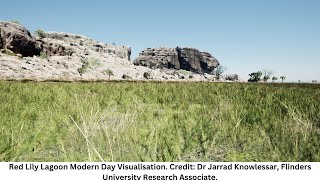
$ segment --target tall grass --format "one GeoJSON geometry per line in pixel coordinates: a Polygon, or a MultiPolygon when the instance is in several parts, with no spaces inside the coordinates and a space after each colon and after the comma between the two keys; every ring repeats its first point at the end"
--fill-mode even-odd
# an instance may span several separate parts
{"type": "Polygon", "coordinates": [[[0,161],[155,161],[320,161],[320,85],[292,84],[252,84],[230,83],[84,83],[36,83],[0,82],[0,161]]]}

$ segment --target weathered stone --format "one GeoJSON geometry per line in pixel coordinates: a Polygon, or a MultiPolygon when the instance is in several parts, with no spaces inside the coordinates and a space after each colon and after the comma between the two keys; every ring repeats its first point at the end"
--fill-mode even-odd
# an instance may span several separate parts
{"type": "Polygon", "coordinates": [[[155,48],[157,49],[148,48],[144,50],[140,53],[138,58],[135,59],[134,64],[147,67],[154,69],[160,68],[175,69],[182,69],[199,73],[209,73],[215,69],[219,64],[218,60],[210,54],[206,52],[200,52],[199,50],[192,48],[182,48],[178,47],[174,49],[172,48],[155,48]]]}
{"type": "Polygon", "coordinates": [[[52,56],[52,55],[65,56],[70,56],[75,52],[70,48],[68,48],[60,44],[55,42],[51,42],[47,40],[38,39],[36,42],[37,42],[37,46],[46,54],[52,56]]]}
{"type": "Polygon", "coordinates": [[[164,48],[154,49],[148,48],[141,52],[139,56],[134,62],[135,65],[139,65],[148,67],[153,69],[160,68],[173,68],[178,69],[180,68],[180,64],[178,58],[178,53],[175,49],[171,48],[164,48]]]}
{"type": "Polygon", "coordinates": [[[131,77],[125,74],[123,74],[122,79],[131,79],[131,77]]]}
{"type": "Polygon", "coordinates": [[[144,72],[143,75],[144,78],[147,79],[151,79],[152,77],[151,76],[151,72],[144,72]]]}
{"type": "Polygon", "coordinates": [[[238,81],[239,80],[239,76],[236,74],[229,74],[231,75],[226,75],[225,79],[231,81],[238,81]]]}
{"type": "Polygon", "coordinates": [[[200,62],[202,59],[203,58],[201,53],[199,50],[192,48],[179,48],[178,46],[177,51],[179,52],[179,56],[180,68],[188,71],[199,72],[199,73],[203,72],[201,68],[200,62]]]}
{"type": "MultiPolygon", "coordinates": [[[[8,48],[0,50],[0,79],[13,79],[17,80],[30,79],[38,81],[53,80],[73,81],[82,80],[90,81],[101,80],[121,80],[129,78],[133,80],[144,80],[149,79],[156,80],[179,81],[209,81],[208,74],[199,74],[191,72],[206,72],[212,61],[213,67],[215,58],[210,55],[191,48],[159,48],[155,49],[149,48],[142,52],[139,57],[141,61],[140,64],[145,63],[147,67],[140,66],[136,66],[130,61],[131,49],[127,47],[108,44],[93,40],[83,36],[66,33],[48,32],[41,31],[41,37],[37,36],[33,39],[35,42],[35,48],[41,50],[41,56],[23,57],[22,59],[19,53],[12,51],[8,48]],[[181,68],[180,61],[184,61],[190,72],[181,68]],[[113,75],[109,76],[104,72],[111,71],[113,75]]],[[[3,38],[3,32],[1,28],[1,35],[0,42],[1,48],[7,45],[3,38]]]]}
{"type": "Polygon", "coordinates": [[[80,54],[85,51],[84,55],[90,55],[89,51],[92,51],[96,53],[101,53],[101,54],[105,53],[114,54],[119,57],[130,61],[131,51],[130,47],[121,46],[117,46],[109,44],[102,43],[91,39],[84,36],[68,33],[54,32],[43,32],[45,38],[37,37],[37,45],[45,52],[49,55],[58,55],[62,56],[76,54],[80,54]],[[64,43],[68,41],[70,43],[64,43]],[[70,46],[71,43],[74,46],[70,46]],[[82,49],[85,48],[85,50],[82,49]]]}
{"type": "Polygon", "coordinates": [[[205,52],[201,52],[201,53],[203,57],[204,58],[200,61],[202,70],[206,72],[211,72],[217,67],[220,65],[217,59],[214,57],[209,53],[205,52]]]}
{"type": "Polygon", "coordinates": [[[30,56],[39,55],[40,53],[40,49],[36,47],[36,43],[34,38],[33,38],[28,30],[22,26],[18,24],[10,22],[0,22],[0,49],[8,49],[12,51],[17,54],[21,54],[23,56],[30,56]]]}

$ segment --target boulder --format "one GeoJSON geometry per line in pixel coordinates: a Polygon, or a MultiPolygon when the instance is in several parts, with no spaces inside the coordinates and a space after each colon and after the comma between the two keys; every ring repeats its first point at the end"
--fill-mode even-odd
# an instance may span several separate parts
{"type": "Polygon", "coordinates": [[[126,74],[123,74],[122,79],[126,79],[127,80],[132,78],[128,75],[126,74]]]}
{"type": "Polygon", "coordinates": [[[146,72],[144,72],[143,75],[144,78],[147,79],[152,79],[152,72],[150,71],[146,72]]]}
{"type": "Polygon", "coordinates": [[[17,54],[21,54],[23,56],[30,56],[39,55],[40,53],[40,49],[36,47],[36,43],[35,39],[31,36],[30,32],[24,27],[19,24],[10,22],[0,22],[0,49],[8,49],[17,54]]]}
{"type": "Polygon", "coordinates": [[[205,52],[201,52],[201,53],[203,57],[202,61],[200,61],[202,70],[206,71],[211,72],[217,67],[220,65],[218,60],[209,53],[205,52]]]}
{"type": "Polygon", "coordinates": [[[177,69],[177,70],[181,69],[198,73],[209,73],[213,71],[219,64],[218,60],[211,55],[211,54],[206,52],[202,52],[197,49],[193,48],[182,48],[179,47],[175,48],[148,48],[142,51],[139,55],[140,56],[133,61],[135,65],[148,67],[152,69],[162,68],[171,69],[177,69]]]}
{"type": "Polygon", "coordinates": [[[225,80],[234,81],[238,81],[239,80],[239,76],[236,74],[228,74],[230,75],[226,75],[225,80]]]}
{"type": "Polygon", "coordinates": [[[181,69],[187,70],[188,71],[199,72],[199,73],[203,72],[201,66],[200,61],[202,61],[203,57],[200,51],[196,49],[192,48],[178,48],[180,47],[176,48],[179,53],[179,60],[181,69]]]}

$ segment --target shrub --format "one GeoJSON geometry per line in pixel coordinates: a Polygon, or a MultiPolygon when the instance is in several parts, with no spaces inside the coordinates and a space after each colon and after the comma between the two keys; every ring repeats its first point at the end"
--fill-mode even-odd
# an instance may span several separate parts
{"type": "Polygon", "coordinates": [[[1,49],[1,52],[4,54],[12,56],[16,56],[16,54],[12,51],[8,49],[1,49]]]}
{"type": "Polygon", "coordinates": [[[250,74],[249,73],[250,79],[249,78],[248,82],[259,82],[261,80],[262,72],[260,71],[256,72],[254,72],[250,74]]]}
{"type": "Polygon", "coordinates": [[[286,76],[280,76],[280,79],[282,80],[282,84],[286,78],[286,76]]]}
{"type": "Polygon", "coordinates": [[[79,73],[81,77],[83,73],[84,74],[86,71],[86,70],[83,66],[77,69],[77,70],[79,73]]]}
{"type": "Polygon", "coordinates": [[[94,68],[102,66],[102,64],[100,60],[98,59],[93,58],[91,59],[90,60],[89,65],[90,63],[90,68],[94,68]]]}
{"type": "Polygon", "coordinates": [[[17,24],[21,25],[21,23],[20,22],[16,20],[13,20],[9,22],[17,24]]]}
{"type": "Polygon", "coordinates": [[[143,77],[146,79],[151,79],[151,72],[144,72],[143,77]]]}
{"type": "Polygon", "coordinates": [[[271,70],[265,70],[267,69],[263,70],[263,81],[266,82],[270,79],[273,73],[271,70]]]}
{"type": "Polygon", "coordinates": [[[41,38],[45,38],[46,37],[46,33],[42,30],[38,29],[40,30],[36,30],[35,33],[35,35],[41,38]]]}
{"type": "Polygon", "coordinates": [[[272,80],[273,82],[278,80],[278,77],[274,77],[276,76],[272,77],[272,80]]]}
{"type": "Polygon", "coordinates": [[[87,73],[88,67],[89,69],[89,64],[88,60],[84,59],[82,60],[81,60],[83,64],[82,65],[81,67],[76,70],[79,72],[80,76],[82,76],[86,71],[87,73]]]}
{"type": "Polygon", "coordinates": [[[122,79],[131,79],[131,77],[129,75],[123,74],[122,79]]]}
{"type": "Polygon", "coordinates": [[[110,78],[113,74],[114,75],[112,70],[110,69],[108,69],[104,71],[104,74],[108,75],[108,79],[110,80],[110,78]]]}
{"type": "Polygon", "coordinates": [[[227,68],[223,66],[220,65],[210,73],[214,74],[216,77],[215,76],[216,80],[219,80],[221,76],[226,70],[227,68]]]}
{"type": "Polygon", "coordinates": [[[41,51],[39,57],[42,59],[48,59],[48,55],[43,51],[41,51]]]}

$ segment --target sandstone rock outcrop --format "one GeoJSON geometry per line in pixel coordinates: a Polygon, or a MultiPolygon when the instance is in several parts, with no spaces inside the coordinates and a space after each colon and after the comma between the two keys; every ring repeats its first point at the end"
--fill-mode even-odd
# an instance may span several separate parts
{"type": "Polygon", "coordinates": [[[218,60],[209,53],[205,52],[201,52],[197,49],[193,48],[182,48],[178,47],[176,48],[148,48],[142,51],[139,55],[139,57],[134,60],[134,64],[147,67],[154,69],[158,68],[177,69],[177,70],[181,69],[198,73],[211,73],[219,64],[218,60]]]}
{"type": "Polygon", "coordinates": [[[211,72],[217,67],[220,65],[218,60],[209,53],[207,52],[201,52],[201,53],[203,57],[202,61],[200,61],[201,65],[201,68],[206,70],[210,72],[211,72]]]}
{"type": "Polygon", "coordinates": [[[39,55],[40,53],[40,49],[36,47],[36,43],[34,38],[33,38],[28,30],[24,27],[16,23],[8,22],[0,22],[0,49],[7,49],[17,54],[21,54],[23,56],[30,56],[39,55]]]}
{"type": "Polygon", "coordinates": [[[139,56],[134,62],[135,65],[139,65],[147,67],[154,69],[159,68],[168,68],[168,69],[172,68],[176,69],[180,69],[179,57],[178,52],[176,49],[172,48],[160,48],[154,49],[148,48],[141,52],[139,56]]]}
{"type": "Polygon", "coordinates": [[[55,32],[44,32],[38,33],[33,37],[27,29],[17,24],[6,22],[0,22],[1,31],[0,46],[0,80],[22,80],[45,81],[49,80],[60,81],[73,81],[124,80],[183,81],[216,81],[215,75],[209,73],[220,64],[211,54],[192,48],[161,48],[153,49],[149,48],[142,52],[135,62],[138,66],[134,65],[130,60],[131,50],[129,47],[108,44],[93,40],[84,36],[75,34],[55,32]]]}

